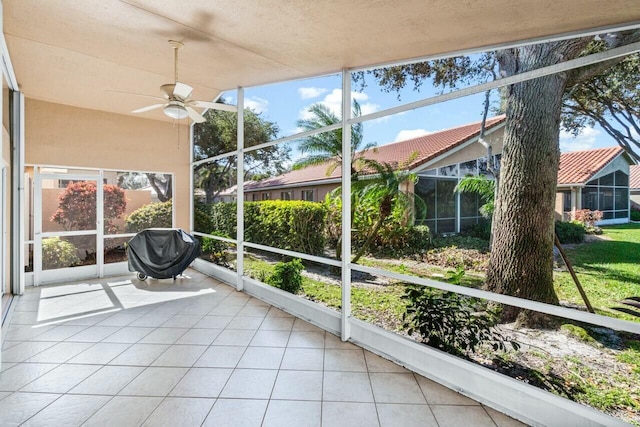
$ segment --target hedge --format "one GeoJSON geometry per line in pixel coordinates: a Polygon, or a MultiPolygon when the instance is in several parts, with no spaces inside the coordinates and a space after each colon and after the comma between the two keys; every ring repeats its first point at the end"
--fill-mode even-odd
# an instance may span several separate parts
{"type": "Polygon", "coordinates": [[[584,239],[586,231],[584,225],[578,222],[567,222],[555,221],[555,232],[558,237],[559,241],[563,244],[576,243],[581,243],[584,239]]]}
{"type": "MultiPolygon", "coordinates": [[[[313,202],[272,200],[274,201],[246,202],[244,206],[245,240],[249,242],[315,255],[322,255],[325,244],[324,227],[327,212],[323,204],[313,202]]],[[[236,203],[216,203],[201,209],[206,209],[212,224],[212,233],[232,236],[236,236],[236,203]]]]}
{"type": "Polygon", "coordinates": [[[136,233],[148,228],[170,228],[172,225],[172,201],[161,203],[153,203],[145,205],[137,209],[125,218],[125,228],[127,233],[136,233]]]}

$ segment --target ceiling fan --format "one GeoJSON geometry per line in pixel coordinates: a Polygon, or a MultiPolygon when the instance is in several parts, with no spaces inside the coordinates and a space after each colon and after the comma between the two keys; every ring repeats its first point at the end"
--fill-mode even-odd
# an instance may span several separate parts
{"type": "Polygon", "coordinates": [[[207,121],[200,113],[196,111],[193,107],[209,108],[212,109],[235,112],[238,109],[232,105],[190,99],[193,88],[186,84],[178,81],[178,50],[183,47],[183,43],[169,39],[169,43],[174,50],[174,83],[165,84],[160,87],[162,94],[162,98],[153,96],[150,97],[165,101],[166,102],[151,105],[137,109],[132,111],[132,113],[141,113],[157,109],[162,108],[165,115],[174,119],[181,119],[189,117],[195,122],[200,123],[207,121]]]}

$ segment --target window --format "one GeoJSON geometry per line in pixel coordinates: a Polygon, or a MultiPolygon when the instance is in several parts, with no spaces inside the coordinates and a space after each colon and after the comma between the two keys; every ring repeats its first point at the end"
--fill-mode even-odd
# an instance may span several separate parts
{"type": "Polygon", "coordinates": [[[261,194],[261,198],[263,201],[268,200],[270,200],[270,193],[266,192],[261,194]]]}
{"type": "Polygon", "coordinates": [[[572,210],[571,201],[571,191],[564,191],[563,193],[562,191],[563,197],[563,212],[569,212],[572,210]]]}
{"type": "Polygon", "coordinates": [[[628,208],[629,200],[629,178],[627,174],[622,171],[617,171],[588,182],[586,187],[582,189],[582,209],[599,210],[603,212],[603,219],[613,219],[628,218],[629,214],[628,208]]]}
{"type": "Polygon", "coordinates": [[[258,194],[256,193],[252,193],[252,199],[250,200],[254,201],[258,201],[258,194]]]}
{"type": "Polygon", "coordinates": [[[280,197],[281,200],[291,200],[292,198],[292,191],[283,191],[285,192],[281,192],[280,197]]]}
{"type": "Polygon", "coordinates": [[[309,201],[313,202],[314,200],[314,190],[303,190],[301,195],[301,199],[305,201],[309,201]]]}

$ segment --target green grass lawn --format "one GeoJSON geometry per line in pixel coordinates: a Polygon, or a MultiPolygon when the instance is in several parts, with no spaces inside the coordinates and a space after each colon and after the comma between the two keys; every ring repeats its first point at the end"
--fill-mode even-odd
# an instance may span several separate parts
{"type": "MultiPolygon", "coordinates": [[[[633,297],[640,297],[640,224],[626,224],[604,228],[603,236],[612,240],[604,240],[566,248],[566,252],[591,303],[599,314],[635,321],[640,321],[640,317],[625,313],[614,308],[633,311],[633,309],[619,302],[626,298],[633,297]]],[[[557,294],[561,301],[566,301],[583,306],[583,302],[571,277],[568,272],[556,272],[554,276],[557,294]]],[[[640,310],[635,311],[640,315],[640,310]]]]}

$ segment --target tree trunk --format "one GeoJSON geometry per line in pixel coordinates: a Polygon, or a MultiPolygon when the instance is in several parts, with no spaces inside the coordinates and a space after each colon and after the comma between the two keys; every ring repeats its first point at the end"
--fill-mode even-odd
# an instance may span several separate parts
{"type": "MultiPolygon", "coordinates": [[[[513,85],[508,89],[505,133],[500,172],[500,183],[493,220],[493,241],[486,286],[490,291],[553,304],[559,304],[553,285],[554,214],[559,156],[559,132],[562,95],[566,86],[566,77],[563,73],[536,79],[513,85]]],[[[559,42],[540,46],[524,47],[509,52],[500,60],[503,71],[509,75],[558,62],[572,57],[582,49],[577,42],[559,42]]],[[[543,315],[513,307],[504,307],[503,321],[517,320],[520,324],[529,326],[548,325],[548,319],[543,315]]]]}

